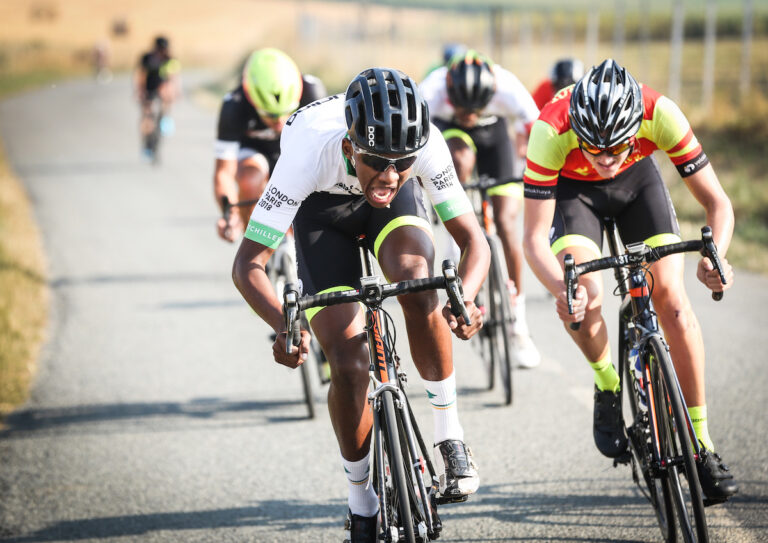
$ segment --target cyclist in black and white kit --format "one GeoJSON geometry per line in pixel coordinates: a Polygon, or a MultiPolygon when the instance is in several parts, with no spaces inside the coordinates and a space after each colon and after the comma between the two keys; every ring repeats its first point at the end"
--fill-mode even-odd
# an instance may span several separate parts
{"type": "MultiPolygon", "coordinates": [[[[220,112],[215,150],[214,191],[217,203],[221,204],[223,195],[232,203],[247,200],[255,200],[260,197],[280,154],[280,136],[286,120],[297,109],[327,94],[324,86],[318,78],[307,74],[302,75],[297,66],[289,56],[277,49],[265,48],[254,52],[249,58],[244,68],[241,84],[224,97],[220,112]]],[[[231,242],[240,237],[253,207],[239,207],[239,213],[232,213],[228,222],[221,218],[218,223],[218,233],[224,239],[231,242]]]]}
{"type": "MultiPolygon", "coordinates": [[[[426,194],[463,254],[458,268],[472,325],[452,316],[449,306],[441,307],[437,293],[428,291],[398,297],[404,313],[411,351],[433,407],[435,455],[441,476],[440,493],[449,498],[459,498],[477,491],[479,479],[458,418],[455,374],[452,360],[451,331],[463,340],[473,336],[483,323],[480,313],[473,301],[488,271],[490,252],[469,201],[457,179],[448,148],[439,131],[429,123],[428,108],[412,78],[396,70],[374,67],[359,74],[350,84],[346,92],[313,102],[288,119],[281,140],[281,157],[253,213],[234,262],[233,281],[249,304],[277,333],[272,354],[278,363],[295,368],[307,358],[310,334],[303,330],[301,344],[286,355],[286,334],[281,305],[268,280],[264,267],[292,223],[298,258],[298,274],[306,295],[358,287],[362,270],[355,237],[362,233],[389,282],[432,276],[435,250],[422,191],[426,194]]],[[[376,542],[378,500],[373,485],[368,483],[369,451],[372,416],[367,400],[369,376],[363,313],[357,304],[343,304],[306,311],[313,330],[331,364],[331,378],[328,405],[348,482],[352,541],[376,542]]]]}
{"type": "MultiPolygon", "coordinates": [[[[472,49],[454,56],[448,65],[437,69],[430,73],[420,86],[436,125],[448,142],[459,179],[463,183],[470,181],[474,172],[494,178],[499,181],[507,181],[515,177],[513,153],[521,166],[524,161],[529,131],[539,112],[531,96],[516,76],[472,49]],[[513,122],[516,135],[514,148],[509,136],[507,121],[513,122]]],[[[526,318],[524,289],[522,282],[524,259],[520,237],[517,231],[517,217],[522,199],[522,182],[512,182],[491,188],[488,193],[491,198],[496,229],[503,246],[510,281],[510,299],[515,315],[512,331],[513,356],[518,366],[532,368],[540,363],[540,355],[530,336],[526,318]]]]}

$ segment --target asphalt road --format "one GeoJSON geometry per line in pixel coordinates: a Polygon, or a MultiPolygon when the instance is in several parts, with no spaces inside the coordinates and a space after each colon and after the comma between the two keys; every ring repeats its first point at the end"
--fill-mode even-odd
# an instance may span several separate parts
{"type": "MultiPolygon", "coordinates": [[[[163,164],[156,168],[140,160],[136,110],[126,78],[104,85],[89,81],[70,82],[0,102],[0,130],[10,162],[29,192],[44,237],[52,289],[51,322],[31,400],[9,417],[0,433],[0,540],[12,542],[75,541],[136,542],[341,541],[347,489],[327,413],[321,404],[319,419],[307,421],[298,374],[272,363],[267,327],[247,308],[229,279],[235,247],[218,240],[213,226],[218,212],[211,195],[215,114],[186,99],[175,110],[177,133],[165,142],[163,164]]],[[[515,372],[515,404],[500,408],[501,391],[483,391],[480,365],[467,345],[454,342],[462,421],[480,467],[482,486],[468,503],[443,507],[443,542],[526,541],[658,541],[659,535],[650,506],[633,486],[628,467],[614,468],[594,447],[591,436],[592,382],[590,371],[558,323],[551,302],[529,276],[529,321],[544,357],[540,369],[515,372]]],[[[768,493],[765,306],[768,302],[768,279],[740,272],[735,286],[718,305],[695,283],[689,266],[690,292],[706,335],[710,432],[741,485],[741,493],[727,505],[707,509],[713,542],[768,541],[768,493]]],[[[411,369],[410,395],[428,437],[432,426],[418,375],[411,369]]],[[[399,351],[408,358],[402,332],[399,351]]]]}

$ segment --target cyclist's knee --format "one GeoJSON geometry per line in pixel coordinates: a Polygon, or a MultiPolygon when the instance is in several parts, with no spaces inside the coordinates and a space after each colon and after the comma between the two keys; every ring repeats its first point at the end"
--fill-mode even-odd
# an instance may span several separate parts
{"type": "Polygon", "coordinates": [[[398,297],[398,300],[403,310],[406,319],[411,318],[420,318],[431,313],[438,307],[439,299],[435,291],[423,291],[425,292],[412,293],[398,297]]]}
{"type": "Polygon", "coordinates": [[[393,282],[417,278],[430,277],[435,255],[434,245],[430,236],[420,228],[412,226],[401,226],[389,233],[382,243],[377,255],[378,260],[388,280],[393,282]]]}
{"type": "Polygon", "coordinates": [[[323,348],[330,362],[331,374],[331,381],[342,390],[365,390],[368,385],[369,360],[367,350],[367,346],[362,335],[342,343],[323,348]]]}

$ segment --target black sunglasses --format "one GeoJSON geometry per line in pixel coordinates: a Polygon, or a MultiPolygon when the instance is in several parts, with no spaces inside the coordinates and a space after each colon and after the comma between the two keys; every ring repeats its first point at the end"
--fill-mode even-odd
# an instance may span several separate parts
{"type": "Polygon", "coordinates": [[[413,166],[417,158],[416,154],[411,155],[400,158],[393,159],[370,153],[354,145],[355,151],[359,153],[364,164],[373,169],[379,172],[383,172],[393,165],[397,172],[401,173],[413,166]]]}

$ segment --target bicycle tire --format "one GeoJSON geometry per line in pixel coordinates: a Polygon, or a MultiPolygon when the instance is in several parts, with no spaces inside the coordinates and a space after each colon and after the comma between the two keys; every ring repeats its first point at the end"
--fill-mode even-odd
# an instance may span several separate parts
{"type": "Polygon", "coordinates": [[[504,393],[504,405],[511,405],[513,400],[512,378],[513,364],[511,354],[509,327],[512,321],[512,312],[509,299],[508,282],[508,274],[502,246],[498,236],[487,236],[491,250],[491,259],[488,280],[490,287],[490,327],[498,366],[504,393]]]}
{"type": "MultiPolygon", "coordinates": [[[[494,352],[495,347],[492,328],[486,323],[471,340],[483,364],[487,378],[486,390],[493,390],[495,386],[495,365],[497,356],[494,352]]],[[[490,315],[488,301],[490,298],[490,288],[488,278],[483,283],[475,301],[477,305],[485,308],[485,319],[490,315]]]]}
{"type": "Polygon", "coordinates": [[[688,418],[674,369],[665,344],[658,335],[648,338],[643,354],[651,369],[650,379],[653,386],[652,400],[656,408],[657,429],[660,449],[666,461],[666,470],[670,491],[682,537],[686,543],[707,543],[709,539],[702,493],[688,427],[688,418]]]}
{"type": "Polygon", "coordinates": [[[316,417],[315,403],[313,386],[311,380],[310,370],[307,365],[314,363],[308,359],[300,365],[300,370],[302,382],[302,388],[308,413],[308,418],[313,419],[316,417]]]}
{"type": "Polygon", "coordinates": [[[429,473],[429,484],[431,488],[434,480],[432,474],[427,465],[427,454],[417,426],[406,397],[403,393],[405,400],[402,410],[398,408],[397,415],[398,426],[409,495],[409,501],[414,527],[414,533],[418,541],[428,541],[439,537],[440,529],[436,524],[440,522],[437,516],[436,507],[432,508],[433,504],[428,490],[425,476],[429,473]]]}
{"type": "MultiPolygon", "coordinates": [[[[629,439],[630,450],[632,454],[635,465],[639,467],[647,493],[643,489],[635,471],[632,472],[636,483],[653,507],[659,529],[665,542],[674,542],[676,538],[676,533],[674,521],[674,511],[668,479],[658,474],[653,464],[654,458],[653,452],[654,448],[649,427],[648,410],[641,407],[641,400],[635,387],[635,380],[634,369],[629,366],[629,343],[626,339],[620,342],[620,374],[622,379],[621,388],[625,393],[630,409],[630,415],[623,410],[623,415],[629,439]]],[[[625,325],[620,322],[620,337],[624,337],[625,325]]]]}
{"type": "Polygon", "coordinates": [[[391,497],[392,509],[390,513],[392,517],[390,525],[396,527],[406,543],[416,543],[410,500],[409,483],[407,479],[403,462],[404,458],[400,441],[400,436],[394,403],[394,399],[391,392],[386,391],[381,394],[383,413],[382,422],[385,428],[385,453],[389,463],[392,486],[392,493],[391,497]]]}

